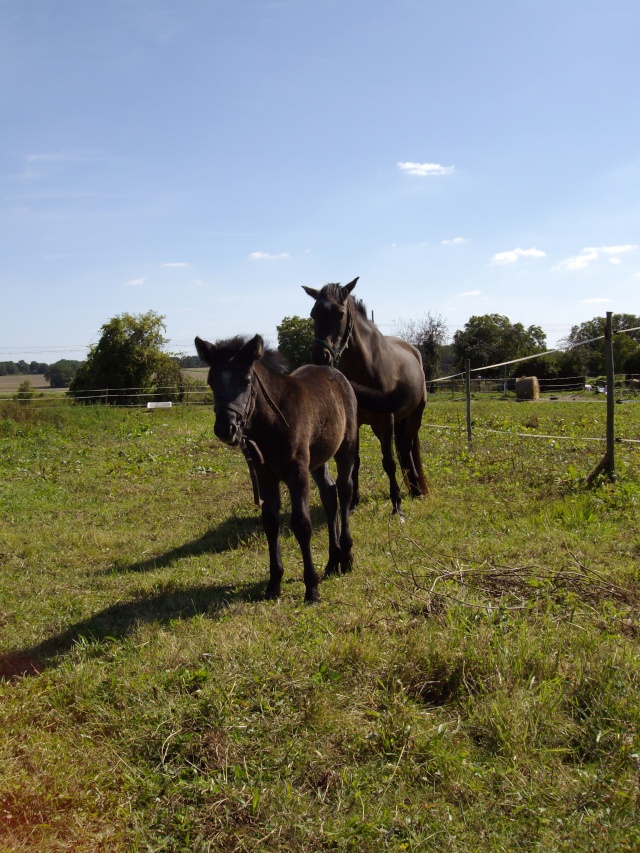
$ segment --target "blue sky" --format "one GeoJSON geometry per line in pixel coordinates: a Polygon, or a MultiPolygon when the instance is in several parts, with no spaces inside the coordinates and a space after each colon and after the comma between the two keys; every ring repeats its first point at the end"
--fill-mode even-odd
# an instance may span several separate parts
{"type": "Polygon", "coordinates": [[[640,5],[636,0],[387,0],[0,0],[0,251],[0,360],[82,358],[103,324],[116,314],[155,311],[165,316],[170,350],[194,354],[193,339],[259,332],[273,342],[283,316],[308,316],[312,302],[300,287],[361,277],[356,290],[386,334],[398,323],[439,313],[452,333],[475,314],[498,313],[525,324],[540,324],[552,346],[575,324],[610,311],[640,314],[640,112],[638,108],[640,5]]]}

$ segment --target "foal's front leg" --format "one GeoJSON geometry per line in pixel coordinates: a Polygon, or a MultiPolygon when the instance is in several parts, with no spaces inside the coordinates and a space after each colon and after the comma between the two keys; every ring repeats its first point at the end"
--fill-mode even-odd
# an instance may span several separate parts
{"type": "Polygon", "coordinates": [[[318,589],[319,577],[312,560],[311,547],[312,526],[309,511],[309,494],[310,490],[309,473],[307,466],[303,463],[295,467],[292,471],[287,481],[291,502],[291,527],[300,547],[303,561],[303,578],[305,586],[305,601],[309,604],[320,600],[318,589]]]}
{"type": "Polygon", "coordinates": [[[269,567],[270,577],[265,594],[267,598],[278,598],[281,593],[281,581],[284,571],[281,555],[280,542],[280,512],[281,502],[279,481],[272,475],[263,471],[259,478],[259,485],[260,495],[263,501],[261,509],[263,526],[268,542],[270,563],[269,567]]]}

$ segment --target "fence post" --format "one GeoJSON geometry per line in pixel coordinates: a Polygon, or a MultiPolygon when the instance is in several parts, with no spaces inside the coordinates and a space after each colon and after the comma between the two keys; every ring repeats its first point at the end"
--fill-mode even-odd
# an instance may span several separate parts
{"type": "Polygon", "coordinates": [[[606,317],[604,346],[605,344],[606,388],[607,392],[606,407],[607,414],[606,435],[606,454],[586,480],[590,486],[594,480],[601,472],[605,472],[612,482],[615,478],[615,446],[614,423],[615,417],[614,372],[612,331],[612,312],[607,312],[606,317]]]}
{"type": "Polygon", "coordinates": [[[472,444],[471,419],[471,390],[470,367],[470,361],[468,358],[465,362],[465,381],[466,403],[466,421],[468,445],[470,449],[472,444]]]}

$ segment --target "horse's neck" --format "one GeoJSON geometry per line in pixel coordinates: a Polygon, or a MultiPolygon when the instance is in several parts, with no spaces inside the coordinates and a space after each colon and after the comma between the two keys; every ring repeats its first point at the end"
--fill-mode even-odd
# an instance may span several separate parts
{"type": "Polygon", "coordinates": [[[384,337],[378,328],[363,315],[358,310],[354,304],[353,308],[354,325],[348,346],[343,355],[343,362],[346,375],[356,381],[364,381],[371,376],[372,356],[384,346],[384,337]]]}

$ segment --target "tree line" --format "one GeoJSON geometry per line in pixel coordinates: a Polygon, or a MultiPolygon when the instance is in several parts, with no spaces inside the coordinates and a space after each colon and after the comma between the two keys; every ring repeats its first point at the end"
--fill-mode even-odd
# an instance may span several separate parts
{"type": "MultiPolygon", "coordinates": [[[[441,316],[427,313],[422,319],[398,322],[395,334],[416,345],[422,354],[427,382],[463,370],[468,359],[472,369],[534,356],[531,360],[510,365],[507,369],[508,376],[534,375],[541,379],[575,376],[596,377],[605,373],[604,341],[598,339],[604,334],[605,318],[598,317],[573,327],[556,352],[549,353],[545,334],[539,326],[512,322],[505,315],[493,314],[473,316],[449,339],[446,323],[441,316]]],[[[114,402],[136,402],[143,396],[161,390],[170,397],[181,399],[190,383],[182,369],[200,365],[198,357],[166,352],[165,318],[153,311],[140,315],[120,314],[103,325],[98,343],[91,346],[86,360],[82,362],[62,359],[51,366],[35,362],[7,362],[26,374],[43,373],[53,387],[69,387],[69,395],[87,402],[96,400],[95,391],[119,390],[114,402]]],[[[618,314],[613,317],[615,371],[633,375],[640,374],[640,330],[618,335],[623,330],[640,328],[640,315],[618,314]]],[[[314,335],[312,319],[293,316],[284,318],[277,328],[279,348],[294,368],[309,361],[314,335]]],[[[482,373],[487,377],[504,375],[504,368],[482,373]]]]}

